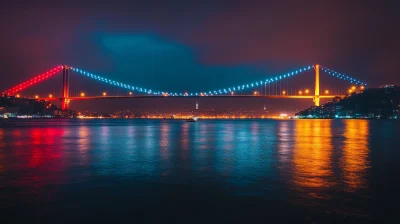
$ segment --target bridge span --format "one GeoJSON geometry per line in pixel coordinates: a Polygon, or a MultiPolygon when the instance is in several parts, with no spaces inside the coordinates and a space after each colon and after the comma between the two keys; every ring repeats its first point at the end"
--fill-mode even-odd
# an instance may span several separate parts
{"type": "MultiPolygon", "coordinates": [[[[141,98],[201,98],[205,97],[210,98],[256,98],[279,99],[312,99],[316,107],[320,105],[320,99],[333,99],[337,95],[332,95],[330,91],[326,90],[321,95],[320,86],[320,70],[339,79],[347,81],[355,85],[359,85],[362,91],[367,84],[356,79],[337,72],[317,64],[312,65],[281,75],[254,82],[216,90],[199,92],[188,92],[182,93],[162,91],[156,91],[146,88],[130,85],[93,74],[80,69],[65,65],[58,66],[46,72],[17,85],[2,92],[3,95],[19,97],[22,91],[47,79],[57,74],[62,73],[63,79],[61,93],[61,97],[56,97],[51,94],[47,97],[39,97],[37,94],[33,99],[52,101],[60,99],[62,110],[68,110],[71,101],[85,100],[106,99],[141,98]],[[71,96],[70,91],[70,87],[69,76],[70,72],[74,72],[95,80],[130,91],[129,95],[122,96],[108,95],[104,91],[102,96],[87,96],[83,93],[79,97],[71,96]],[[281,81],[292,77],[304,72],[312,70],[311,69],[315,70],[314,89],[313,93],[307,89],[303,92],[301,91],[290,94],[281,88],[278,95],[277,86],[281,81]],[[264,95],[256,91],[251,96],[248,92],[267,85],[275,86],[275,93],[267,95],[266,90],[264,95]],[[132,94],[133,91],[140,93],[138,94],[132,94]]],[[[350,94],[356,90],[355,86],[348,90],[350,94]]],[[[338,94],[339,97],[343,98],[344,94],[338,94]]]]}

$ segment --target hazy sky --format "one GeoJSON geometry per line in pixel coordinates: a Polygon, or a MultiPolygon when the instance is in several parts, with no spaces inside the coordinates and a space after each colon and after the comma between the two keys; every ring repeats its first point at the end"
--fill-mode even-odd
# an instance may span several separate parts
{"type": "MultiPolygon", "coordinates": [[[[155,89],[164,89],[172,91],[199,91],[236,85],[282,73],[311,64],[319,63],[367,82],[371,87],[390,83],[399,84],[398,66],[400,47],[400,21],[399,4],[394,1],[355,1],[333,0],[291,1],[231,1],[152,1],[70,1],[25,1],[14,1],[0,4],[0,27],[2,31],[0,38],[0,64],[2,68],[0,89],[3,90],[58,64],[66,64],[129,83],[155,89]]],[[[77,77],[75,91],[101,91],[107,88],[102,84],[97,84],[77,77]]],[[[54,80],[47,91],[58,90],[59,83],[54,80]]],[[[303,84],[313,86],[310,73],[310,81],[303,84]]]]}

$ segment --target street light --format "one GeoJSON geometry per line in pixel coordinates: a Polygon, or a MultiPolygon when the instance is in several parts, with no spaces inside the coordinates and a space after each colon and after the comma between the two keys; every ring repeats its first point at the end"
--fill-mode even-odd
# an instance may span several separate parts
{"type": "Polygon", "coordinates": [[[299,95],[302,95],[302,91],[299,91],[299,95]]]}
{"type": "Polygon", "coordinates": [[[19,98],[20,98],[20,94],[17,94],[16,97],[19,98]]]}
{"type": "Polygon", "coordinates": [[[132,95],[132,92],[129,92],[129,95],[132,95]]]}
{"type": "Polygon", "coordinates": [[[105,96],[108,94],[105,92],[104,91],[102,95],[105,96]]]}
{"type": "Polygon", "coordinates": [[[286,95],[286,91],[282,91],[282,94],[285,95],[286,95]]]}
{"type": "Polygon", "coordinates": [[[352,87],[353,92],[356,88],[355,86],[352,86],[352,87]]]}
{"type": "Polygon", "coordinates": [[[49,94],[49,98],[53,98],[53,95],[51,94],[49,94]]]}
{"type": "Polygon", "coordinates": [[[232,90],[231,95],[234,95],[234,92],[232,90]]]}
{"type": "Polygon", "coordinates": [[[82,97],[86,96],[85,95],[85,93],[83,92],[79,95],[82,97]]]}
{"type": "Polygon", "coordinates": [[[38,99],[39,97],[39,95],[35,95],[35,99],[38,99]]]}
{"type": "Polygon", "coordinates": [[[306,94],[309,94],[309,90],[307,88],[305,91],[306,94]]]}
{"type": "Polygon", "coordinates": [[[325,90],[325,94],[329,94],[329,90],[325,90]]]}
{"type": "Polygon", "coordinates": [[[258,95],[258,92],[256,91],[254,91],[254,95],[258,95]]]}
{"type": "Polygon", "coordinates": [[[364,90],[366,88],[363,86],[361,86],[361,90],[364,90]]]}
{"type": "Polygon", "coordinates": [[[347,91],[351,94],[353,91],[354,90],[350,89],[347,91]]]}

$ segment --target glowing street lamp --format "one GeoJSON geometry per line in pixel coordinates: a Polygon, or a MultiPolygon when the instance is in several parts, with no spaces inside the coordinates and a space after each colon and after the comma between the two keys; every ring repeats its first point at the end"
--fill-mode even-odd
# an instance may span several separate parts
{"type": "Polygon", "coordinates": [[[355,86],[352,86],[352,87],[353,92],[356,88],[355,86]]]}
{"type": "Polygon", "coordinates": [[[366,88],[363,86],[360,87],[362,91],[363,90],[366,88]]]}
{"type": "Polygon", "coordinates": [[[286,91],[282,91],[282,94],[285,95],[286,95],[286,91]]]}
{"type": "Polygon", "coordinates": [[[104,96],[107,96],[107,93],[105,92],[104,91],[102,95],[104,96]]]}
{"type": "Polygon", "coordinates": [[[302,91],[299,91],[299,95],[302,95],[302,91]]]}
{"type": "Polygon", "coordinates": [[[234,95],[234,92],[232,90],[231,95],[234,95]]]}
{"type": "Polygon", "coordinates": [[[83,91],[80,95],[81,97],[85,97],[85,93],[83,91]]]}
{"type": "Polygon", "coordinates": [[[132,94],[132,92],[129,92],[130,97],[132,94]]]}
{"type": "Polygon", "coordinates": [[[325,94],[329,94],[329,90],[325,90],[325,94]]]}
{"type": "Polygon", "coordinates": [[[258,95],[258,92],[256,91],[254,91],[253,95],[258,95]]]}
{"type": "Polygon", "coordinates": [[[49,94],[49,98],[53,98],[53,95],[51,94],[49,94]]]}
{"type": "Polygon", "coordinates": [[[17,94],[16,97],[19,98],[20,98],[20,94],[17,94]]]}
{"type": "Polygon", "coordinates": [[[350,89],[347,91],[351,94],[353,91],[354,90],[350,89]]]}
{"type": "Polygon", "coordinates": [[[305,92],[307,94],[309,94],[309,89],[306,89],[305,92]]]}
{"type": "Polygon", "coordinates": [[[38,99],[39,97],[39,95],[35,95],[35,99],[38,99]]]}

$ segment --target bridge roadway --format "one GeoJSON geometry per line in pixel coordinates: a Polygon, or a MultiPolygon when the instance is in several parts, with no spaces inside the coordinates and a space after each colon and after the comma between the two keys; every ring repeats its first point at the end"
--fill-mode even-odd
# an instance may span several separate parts
{"type": "MultiPolygon", "coordinates": [[[[224,95],[202,96],[172,96],[152,95],[133,95],[129,96],[100,96],[68,97],[69,100],[82,100],[105,99],[127,99],[134,98],[132,99],[139,98],[257,98],[278,99],[312,99],[316,96],[310,95],[286,95],[288,96],[282,95],[224,95]]],[[[37,98],[37,100],[44,100],[48,101],[61,100],[63,99],[60,97],[47,98],[37,98]]],[[[322,95],[318,97],[321,99],[333,99],[337,95],[322,95]]],[[[344,95],[337,96],[343,98],[344,95]]]]}

